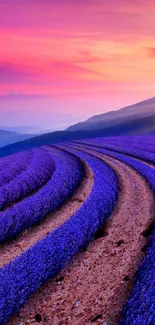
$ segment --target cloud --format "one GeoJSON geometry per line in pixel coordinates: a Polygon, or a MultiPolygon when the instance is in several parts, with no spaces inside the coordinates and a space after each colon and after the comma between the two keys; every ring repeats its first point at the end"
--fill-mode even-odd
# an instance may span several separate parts
{"type": "Polygon", "coordinates": [[[22,82],[26,82],[31,79],[30,78],[34,77],[34,74],[30,71],[29,67],[25,66],[18,66],[8,62],[0,62],[0,83],[6,83],[17,82],[15,83],[22,82]]]}
{"type": "Polygon", "coordinates": [[[82,66],[77,62],[78,63],[74,62],[65,61],[63,62],[52,62],[51,65],[51,78],[69,79],[78,79],[83,77],[87,75],[99,76],[101,74],[97,72],[92,69],[82,66]]]}
{"type": "Polygon", "coordinates": [[[153,0],[148,0],[147,4],[146,6],[146,1],[142,0],[133,1],[127,0],[126,1],[120,0],[78,0],[32,0],[1,0],[0,3],[0,27],[8,29],[9,27],[20,28],[18,27],[25,28],[31,33],[33,28],[47,30],[52,29],[66,31],[72,31],[77,30],[81,31],[94,32],[109,31],[116,32],[116,30],[124,32],[133,29],[133,35],[136,29],[140,32],[147,30],[149,21],[147,17],[154,19],[153,10],[150,10],[150,6],[153,5],[153,0]],[[141,23],[141,17],[144,22],[143,27],[141,23]],[[150,15],[144,15],[147,11],[150,15]]]}
{"type": "Polygon", "coordinates": [[[94,56],[90,51],[84,50],[80,50],[82,51],[78,51],[78,52],[80,55],[81,56],[79,60],[78,58],[78,63],[91,63],[102,62],[106,62],[106,60],[101,57],[94,56]]]}
{"type": "Polygon", "coordinates": [[[154,59],[155,57],[155,48],[147,48],[147,50],[149,54],[149,56],[153,57],[154,59]]]}
{"type": "Polygon", "coordinates": [[[51,83],[56,86],[58,81],[73,80],[83,79],[88,76],[92,76],[96,78],[102,74],[98,72],[87,66],[87,63],[97,62],[98,59],[94,57],[88,52],[81,52],[78,58],[69,60],[52,61],[51,63],[47,62],[43,62],[43,66],[39,66],[39,65],[34,68],[33,66],[19,65],[13,63],[7,62],[0,62],[0,84],[32,84],[30,83],[40,84],[44,83],[45,84],[51,83]]]}

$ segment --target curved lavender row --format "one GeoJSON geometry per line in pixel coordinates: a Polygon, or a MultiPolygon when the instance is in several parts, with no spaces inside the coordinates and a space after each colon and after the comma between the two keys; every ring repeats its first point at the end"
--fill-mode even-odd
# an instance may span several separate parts
{"type": "Polygon", "coordinates": [[[127,144],[128,147],[132,147],[134,149],[138,149],[143,150],[149,152],[155,153],[155,136],[144,136],[146,137],[140,136],[134,136],[128,137],[130,136],[126,136],[122,137],[118,137],[112,138],[113,137],[107,138],[96,138],[91,141],[91,142],[95,143],[99,142],[99,143],[103,141],[103,143],[108,144],[120,146],[127,144]]]}
{"type": "Polygon", "coordinates": [[[16,202],[20,200],[24,197],[30,195],[34,192],[35,192],[40,188],[46,183],[48,182],[51,177],[52,173],[53,172],[55,167],[51,155],[46,151],[42,149],[36,149],[32,151],[34,154],[30,164],[26,170],[22,173],[20,174],[14,179],[9,183],[0,188],[0,210],[1,210],[16,202]]]}
{"type": "MultiPolygon", "coordinates": [[[[3,171],[3,168],[8,168],[6,167],[11,166],[12,160],[10,160],[10,156],[5,156],[5,157],[0,158],[0,172],[3,171]]],[[[16,153],[17,154],[12,154],[11,157],[14,159],[18,157],[19,157],[19,152],[18,154],[16,153]]]]}
{"type": "Polygon", "coordinates": [[[123,140],[123,137],[121,137],[118,139],[113,140],[113,144],[114,143],[118,145],[127,143],[127,145],[135,149],[140,149],[148,152],[155,153],[155,136],[135,136],[137,137],[131,136],[133,137],[125,137],[123,140]],[[126,141],[127,139],[127,142],[126,141]]]}
{"type": "MultiPolygon", "coordinates": [[[[96,157],[94,152],[94,156],[93,153],[88,153],[83,150],[83,148],[75,148],[73,147],[71,141],[67,147],[64,143],[62,144],[57,145],[57,148],[64,149],[66,151],[74,154],[80,158],[88,163],[88,161],[86,160],[88,155],[89,158],[89,164],[92,168],[91,164],[91,160],[93,161],[94,159],[100,160],[100,158],[96,157]]],[[[102,175],[103,179],[106,179],[106,183],[107,181],[109,185],[115,192],[116,187],[116,183],[118,187],[117,178],[115,172],[113,171],[111,167],[108,166],[106,162],[102,161],[101,164],[105,164],[109,169],[109,170],[111,173],[110,179],[108,179],[107,175],[102,175]]],[[[118,191],[118,188],[117,189],[118,191]]]]}
{"type": "Polygon", "coordinates": [[[155,231],[154,231],[149,242],[147,247],[147,251],[142,263],[136,275],[136,279],[132,293],[129,299],[123,308],[121,312],[122,316],[120,323],[120,325],[151,325],[155,324],[155,231]]]}
{"type": "Polygon", "coordinates": [[[7,157],[8,161],[7,167],[3,169],[0,173],[0,187],[1,187],[7,183],[8,183],[13,180],[16,176],[23,172],[28,166],[32,158],[33,151],[31,150],[27,150],[29,151],[24,151],[20,153],[12,155],[7,157]]]}
{"type": "MultiPolygon", "coordinates": [[[[139,172],[143,177],[147,179],[151,186],[154,192],[155,190],[155,169],[145,164],[145,162],[142,162],[135,159],[137,158],[133,158],[116,152],[113,152],[107,149],[103,149],[92,145],[90,148],[90,146],[85,144],[82,142],[81,141],[82,146],[87,149],[90,150],[107,155],[113,158],[117,159],[130,166],[139,172]]],[[[80,144],[75,145],[75,141],[73,144],[73,146],[80,147],[80,144]]]]}
{"type": "MultiPolygon", "coordinates": [[[[16,313],[30,297],[35,290],[61,270],[71,258],[74,255],[88,244],[93,235],[103,223],[111,212],[116,199],[118,190],[116,177],[112,169],[97,158],[96,158],[84,153],[78,153],[78,157],[85,160],[90,166],[94,173],[94,178],[95,182],[91,193],[81,208],[68,220],[64,224],[48,235],[13,261],[1,269],[0,270],[0,313],[1,325],[4,325],[9,316],[16,313]],[[113,184],[113,189],[111,188],[111,184],[113,184]]],[[[71,152],[76,153],[76,151],[71,150],[71,152]]]]}
{"type": "MultiPolygon", "coordinates": [[[[136,278],[133,290],[129,299],[123,308],[122,313],[122,320],[120,321],[120,325],[151,325],[155,324],[155,271],[155,231],[154,231],[149,241],[148,246],[146,251],[146,255],[143,260],[136,275],[136,278]]],[[[134,168],[139,172],[147,179],[155,194],[155,170],[141,162],[134,160],[135,159],[119,154],[106,151],[108,150],[97,149],[97,151],[118,159],[124,162],[134,168]]]]}
{"type": "Polygon", "coordinates": [[[10,164],[10,158],[9,160],[7,155],[6,157],[0,158],[0,172],[3,171],[4,168],[7,168],[8,164],[10,164]]]}
{"type": "Polygon", "coordinates": [[[53,174],[51,180],[36,193],[31,196],[26,198],[0,214],[0,242],[4,240],[13,238],[17,234],[22,231],[42,221],[45,217],[62,203],[69,198],[69,197],[74,191],[78,186],[83,177],[84,169],[82,162],[77,158],[69,153],[66,153],[59,149],[55,149],[53,148],[51,152],[53,160],[56,166],[56,169],[53,174]]]}
{"type": "MultiPolygon", "coordinates": [[[[105,142],[103,138],[103,142],[98,140],[98,141],[95,140],[85,141],[80,142],[83,144],[87,144],[92,147],[93,143],[95,147],[97,147],[110,150],[112,151],[116,151],[120,153],[122,153],[126,155],[133,156],[136,158],[144,160],[147,162],[154,164],[155,164],[155,153],[151,152],[143,151],[143,149],[141,149],[140,144],[138,148],[133,148],[129,146],[128,147],[122,143],[118,146],[117,142],[113,144],[114,145],[108,143],[108,141],[105,142]]],[[[76,144],[76,141],[75,142],[76,144]]]]}

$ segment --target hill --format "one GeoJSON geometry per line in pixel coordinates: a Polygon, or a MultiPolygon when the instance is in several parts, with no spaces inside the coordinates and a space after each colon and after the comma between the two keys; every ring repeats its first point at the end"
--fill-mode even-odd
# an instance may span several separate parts
{"type": "Polygon", "coordinates": [[[46,134],[28,139],[24,141],[18,142],[0,149],[0,157],[6,156],[16,152],[32,148],[49,144],[55,144],[59,142],[75,140],[85,138],[102,137],[130,135],[144,135],[155,134],[155,115],[147,116],[148,117],[137,118],[127,121],[119,123],[114,126],[106,127],[101,129],[93,130],[80,130],[71,132],[66,130],[67,131],[59,131],[46,134]]]}
{"type": "Polygon", "coordinates": [[[10,144],[24,140],[25,140],[32,137],[32,135],[28,134],[20,134],[16,132],[6,131],[8,130],[1,130],[0,128],[0,147],[3,147],[10,144]]]}
{"type": "Polygon", "coordinates": [[[88,130],[93,130],[105,128],[114,125],[122,124],[122,123],[131,121],[131,122],[137,119],[150,116],[155,115],[155,97],[150,99],[149,99],[139,103],[123,108],[120,109],[116,111],[111,111],[107,113],[96,115],[83,122],[70,126],[67,130],[67,131],[88,130]]]}
{"type": "Polygon", "coordinates": [[[31,126],[9,126],[5,125],[7,126],[0,126],[0,130],[2,130],[12,132],[23,134],[28,135],[26,134],[33,135],[38,135],[43,134],[49,132],[49,130],[43,129],[39,127],[31,126]]]}

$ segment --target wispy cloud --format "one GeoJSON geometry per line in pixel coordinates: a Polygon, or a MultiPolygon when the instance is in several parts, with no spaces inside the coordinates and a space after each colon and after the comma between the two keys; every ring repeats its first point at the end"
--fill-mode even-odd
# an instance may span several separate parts
{"type": "MultiPolygon", "coordinates": [[[[65,105],[69,99],[80,98],[94,99],[94,108],[105,106],[111,109],[117,101],[122,106],[126,99],[128,103],[131,98],[137,99],[153,96],[155,87],[155,69],[154,65],[155,49],[154,32],[155,34],[155,0],[78,0],[0,0],[0,37],[2,46],[0,48],[0,95],[9,93],[31,95],[35,94],[42,95],[50,95],[56,98],[63,98],[66,111],[74,105],[65,105]]],[[[61,104],[55,101],[52,105],[59,111],[61,104]]],[[[84,100],[78,110],[82,112],[86,109],[84,100]]],[[[48,105],[43,105],[44,114],[48,111],[47,107],[50,107],[50,100],[48,105]]],[[[90,101],[86,108],[89,110],[90,101]]],[[[23,102],[27,100],[23,97],[23,102]]]]}
{"type": "Polygon", "coordinates": [[[155,58],[155,47],[153,48],[147,48],[147,49],[149,56],[155,58]]]}
{"type": "Polygon", "coordinates": [[[13,83],[11,82],[17,83],[26,82],[30,81],[30,79],[34,78],[34,73],[31,71],[30,71],[29,67],[22,65],[23,66],[12,64],[14,63],[6,62],[0,62],[0,83],[13,83]]]}

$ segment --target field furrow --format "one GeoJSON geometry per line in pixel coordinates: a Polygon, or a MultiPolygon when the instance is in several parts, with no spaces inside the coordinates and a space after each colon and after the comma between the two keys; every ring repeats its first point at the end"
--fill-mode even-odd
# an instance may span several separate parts
{"type": "MultiPolygon", "coordinates": [[[[100,228],[93,237],[89,245],[84,250],[74,257],[60,274],[49,281],[37,291],[37,292],[22,309],[18,317],[12,318],[8,325],[17,325],[20,321],[24,324],[32,323],[37,324],[38,322],[49,325],[72,324],[77,325],[98,324],[115,325],[119,323],[120,315],[120,310],[128,297],[133,283],[133,278],[135,273],[144,254],[144,249],[149,237],[145,235],[147,231],[152,223],[154,216],[154,199],[153,192],[144,178],[132,168],[124,163],[113,157],[109,157],[102,153],[92,152],[91,150],[92,158],[97,157],[110,166],[115,172],[118,179],[119,189],[119,193],[116,205],[111,215],[107,220],[105,226],[100,228]]],[[[70,147],[70,150],[79,150],[70,147]]]]}
{"type": "Polygon", "coordinates": [[[112,152],[115,152],[124,154],[127,156],[131,157],[135,157],[136,159],[140,159],[147,162],[155,165],[155,153],[151,152],[147,152],[146,150],[139,149],[123,145],[121,144],[120,146],[116,141],[116,143],[112,145],[108,143],[107,144],[103,142],[104,143],[100,143],[96,141],[88,142],[90,141],[75,141],[75,144],[84,145],[84,146],[92,148],[92,147],[96,147],[96,151],[98,149],[103,149],[108,150],[112,152]]]}
{"type": "Polygon", "coordinates": [[[90,194],[94,182],[94,178],[93,173],[90,167],[84,162],[84,173],[83,178],[79,186],[72,196],[64,203],[57,209],[48,215],[44,221],[40,224],[32,227],[24,232],[20,235],[18,235],[16,239],[12,241],[5,242],[4,244],[0,244],[0,267],[1,267],[7,264],[16,257],[20,255],[24,251],[32,246],[47,235],[49,233],[56,229],[72,216],[82,205],[90,194]]]}
{"type": "Polygon", "coordinates": [[[45,219],[47,215],[56,209],[61,204],[72,195],[80,183],[82,179],[83,175],[83,165],[80,159],[69,153],[67,153],[59,149],[52,149],[52,158],[56,167],[54,172],[51,176],[50,180],[38,191],[37,190],[34,194],[27,197],[23,200],[18,202],[0,214],[0,242],[13,239],[18,234],[41,222],[45,219]]]}
{"type": "Polygon", "coordinates": [[[0,188],[0,218],[3,211],[11,207],[16,203],[35,193],[49,181],[55,169],[55,166],[51,155],[42,149],[37,149],[33,151],[33,156],[30,163],[27,167],[23,172],[18,174],[14,179],[0,188]]]}
{"type": "Polygon", "coordinates": [[[50,145],[25,151],[0,159],[0,325],[34,325],[39,323],[43,325],[141,325],[155,325],[155,278],[154,274],[155,266],[155,203],[154,199],[155,191],[155,145],[153,136],[143,137],[121,137],[82,139],[77,141],[60,143],[56,145],[50,145]]]}
{"type": "Polygon", "coordinates": [[[77,157],[86,161],[92,169],[94,174],[94,185],[90,194],[87,199],[78,211],[73,214],[67,221],[20,255],[12,261],[0,269],[0,281],[1,285],[0,300],[0,313],[1,325],[6,323],[9,316],[18,312],[23,305],[39,287],[45,283],[49,279],[58,274],[75,254],[85,248],[88,244],[92,237],[110,214],[112,210],[117,197],[117,190],[118,192],[116,176],[110,167],[100,159],[86,153],[79,153],[77,157]]]}

